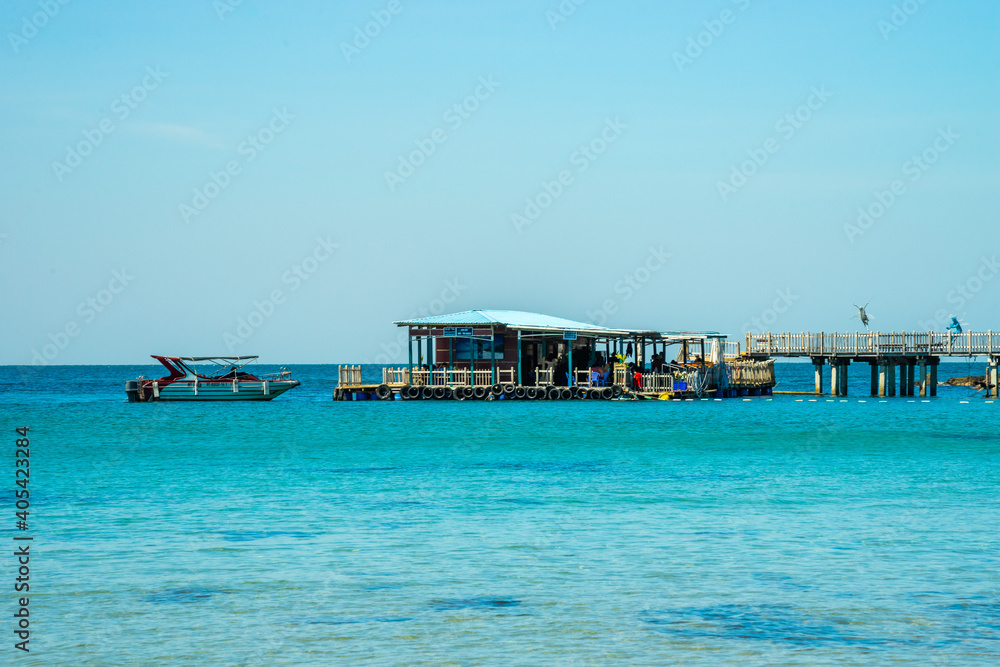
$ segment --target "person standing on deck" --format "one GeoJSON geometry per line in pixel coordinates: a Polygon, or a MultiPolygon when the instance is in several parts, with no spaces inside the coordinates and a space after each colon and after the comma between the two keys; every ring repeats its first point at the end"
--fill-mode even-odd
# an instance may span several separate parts
{"type": "Polygon", "coordinates": [[[963,333],[963,330],[961,324],[956,316],[951,315],[951,321],[945,330],[952,332],[951,335],[952,339],[955,335],[963,333]]]}
{"type": "Polygon", "coordinates": [[[550,352],[546,357],[541,364],[541,368],[544,370],[554,370],[556,363],[554,356],[550,352]]]}
{"type": "Polygon", "coordinates": [[[555,363],[555,371],[553,380],[553,384],[560,386],[570,386],[571,384],[567,376],[569,369],[567,358],[565,354],[560,354],[555,363]]]}

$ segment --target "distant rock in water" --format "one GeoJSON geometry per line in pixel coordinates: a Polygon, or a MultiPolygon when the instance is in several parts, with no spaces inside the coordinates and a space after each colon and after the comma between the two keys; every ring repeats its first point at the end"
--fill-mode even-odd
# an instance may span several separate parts
{"type": "Polygon", "coordinates": [[[985,376],[965,376],[963,377],[955,377],[949,379],[940,384],[955,386],[960,386],[971,387],[979,389],[986,389],[986,380],[985,376]]]}

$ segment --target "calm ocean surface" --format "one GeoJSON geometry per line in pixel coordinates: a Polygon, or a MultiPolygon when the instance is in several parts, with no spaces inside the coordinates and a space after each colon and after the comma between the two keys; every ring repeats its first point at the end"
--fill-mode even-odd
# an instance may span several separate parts
{"type": "MultiPolygon", "coordinates": [[[[0,523],[5,554],[13,552],[15,426],[31,428],[31,654],[13,651],[14,557],[4,558],[2,664],[42,665],[505,664],[1000,664],[1000,431],[1000,402],[988,403],[966,388],[942,387],[938,399],[870,399],[867,366],[854,365],[850,398],[831,400],[796,396],[688,402],[331,402],[336,366],[292,366],[303,386],[265,404],[127,404],[124,380],[159,374],[153,367],[0,367],[0,418],[8,452],[0,469],[6,515],[0,523]]],[[[783,364],[777,370],[782,390],[811,389],[811,365],[783,364]]],[[[943,364],[941,378],[983,372],[984,364],[943,364]]]]}

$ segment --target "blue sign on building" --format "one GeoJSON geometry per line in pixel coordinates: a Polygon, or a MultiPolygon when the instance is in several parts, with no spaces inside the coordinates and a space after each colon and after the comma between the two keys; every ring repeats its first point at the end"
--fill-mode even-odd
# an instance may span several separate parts
{"type": "Polygon", "coordinates": [[[472,327],[447,327],[443,329],[443,337],[470,337],[474,335],[472,327]]]}

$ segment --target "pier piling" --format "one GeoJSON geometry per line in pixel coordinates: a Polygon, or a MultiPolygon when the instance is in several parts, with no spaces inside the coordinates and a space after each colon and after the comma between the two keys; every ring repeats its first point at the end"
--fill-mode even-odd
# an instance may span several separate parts
{"type": "Polygon", "coordinates": [[[850,363],[850,359],[831,359],[830,363],[831,369],[831,389],[830,394],[834,396],[844,396],[848,395],[848,370],[850,363]]]}

